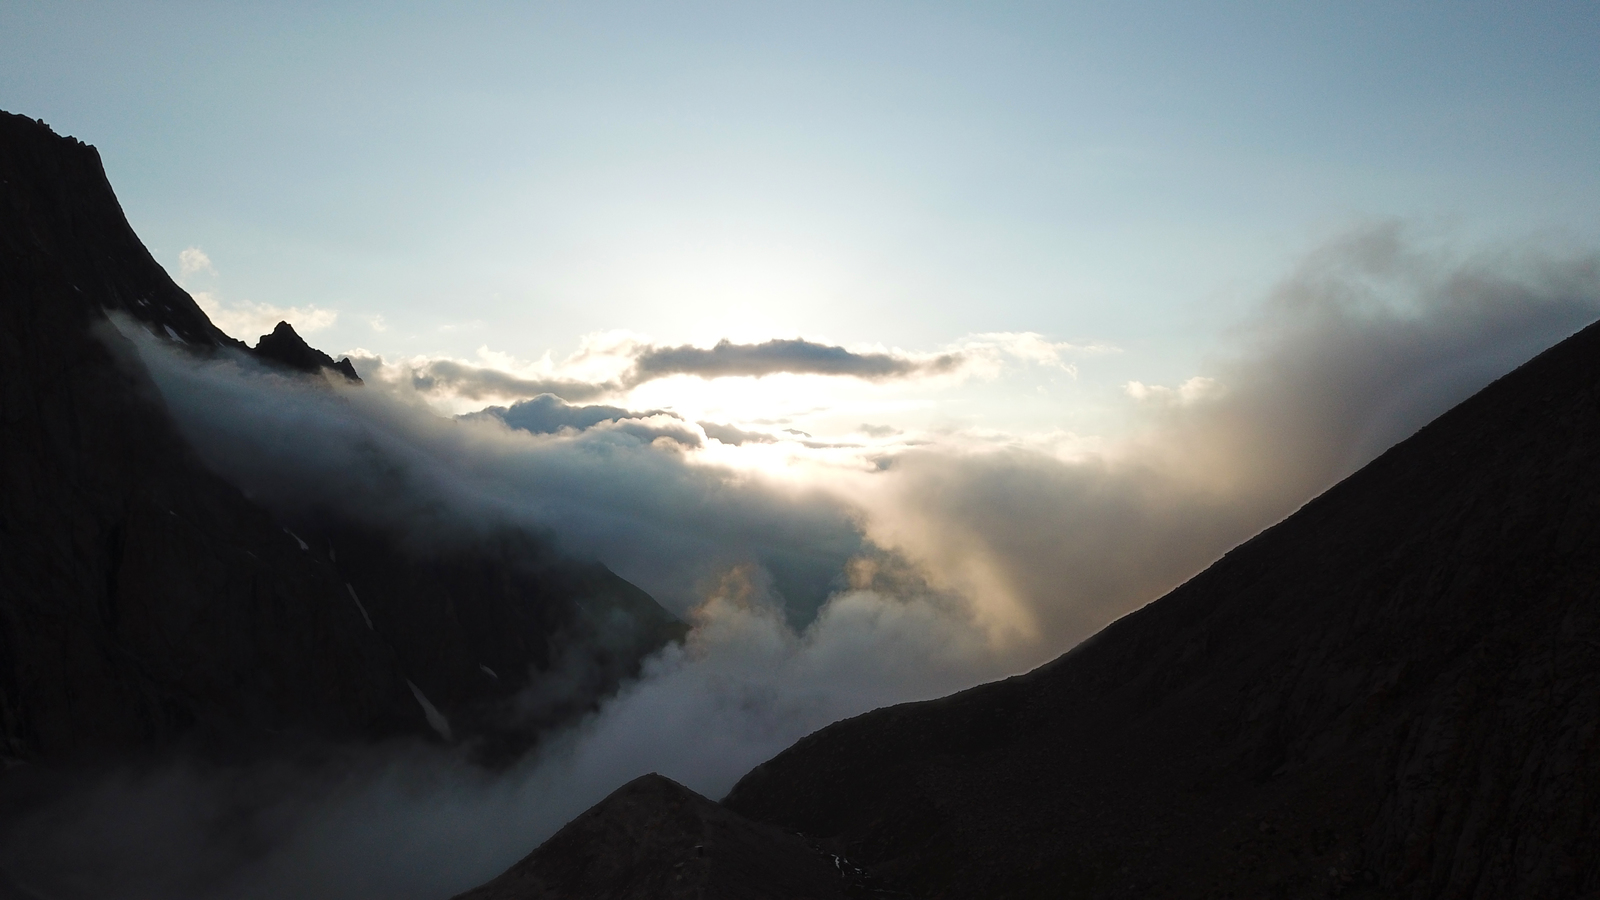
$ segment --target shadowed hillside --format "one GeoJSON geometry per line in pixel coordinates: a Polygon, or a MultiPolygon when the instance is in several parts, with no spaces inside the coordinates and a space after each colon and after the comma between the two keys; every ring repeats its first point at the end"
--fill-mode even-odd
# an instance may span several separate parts
{"type": "Polygon", "coordinates": [[[925,897],[1287,896],[1574,897],[1600,891],[1600,584],[1600,326],[1592,326],[1492,385],[1159,601],[1118,621],[1068,654],[1034,672],[939,700],[876,711],[823,729],[747,775],[724,801],[731,810],[821,839],[896,884],[925,897]]]}
{"type": "Polygon", "coordinates": [[[490,883],[458,896],[455,900],[557,900],[586,897],[614,900],[688,900],[843,900],[847,895],[839,864],[798,837],[768,825],[751,822],[664,777],[652,774],[635,779],[574,820],[523,860],[490,883]]]}
{"type": "Polygon", "coordinates": [[[132,346],[105,319],[111,310],[200,357],[234,353],[323,383],[326,368],[359,382],[348,360],[335,362],[282,324],[254,350],[220,332],[145,250],[123,216],[94,149],[24,117],[0,113],[0,755],[17,760],[107,755],[186,737],[216,748],[253,749],[289,733],[363,739],[440,731],[488,740],[486,751],[499,754],[527,746],[541,730],[588,708],[683,627],[642,592],[599,565],[564,559],[540,537],[505,529],[493,538],[424,554],[384,528],[355,524],[330,509],[314,521],[285,523],[207,470],[179,435],[132,346]],[[558,664],[583,666],[587,676],[557,702],[527,712],[513,698],[558,664]]]}
{"type": "MultiPolygon", "coordinates": [[[[836,889],[853,896],[978,897],[1330,897],[1501,898],[1594,896],[1600,889],[1600,552],[1600,326],[1592,326],[1492,385],[1179,588],[1031,673],[937,700],[879,710],[824,728],[746,775],[723,802],[725,812],[794,832],[837,859],[836,889]]],[[[519,864],[525,872],[582,872],[617,854],[614,830],[644,818],[657,823],[651,846],[678,846],[691,836],[670,813],[682,799],[642,791],[623,816],[613,796],[519,864]]],[[[468,897],[523,898],[566,896],[515,870],[468,897]]],[[[664,851],[641,855],[628,876],[638,884],[693,863],[664,851]]],[[[779,881],[792,897],[806,895],[799,881],[779,881]]]]}

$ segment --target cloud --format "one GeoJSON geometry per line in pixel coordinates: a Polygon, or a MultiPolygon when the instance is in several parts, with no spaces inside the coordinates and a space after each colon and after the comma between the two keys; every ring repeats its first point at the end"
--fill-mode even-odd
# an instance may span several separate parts
{"type": "Polygon", "coordinates": [[[337,320],[337,311],[318,308],[313,305],[302,307],[281,307],[269,304],[244,301],[222,302],[213,292],[197,291],[192,293],[192,297],[214,324],[228,334],[253,345],[262,336],[271,332],[279,321],[288,321],[300,334],[310,334],[332,326],[337,320]]]}
{"type": "Polygon", "coordinates": [[[952,372],[962,364],[963,358],[960,353],[949,353],[920,358],[885,352],[856,353],[839,346],[826,345],[800,339],[775,339],[758,344],[736,344],[724,339],[709,349],[685,345],[674,347],[648,347],[641,349],[635,357],[628,381],[630,386],[672,375],[688,375],[704,378],[733,377],[759,377],[779,373],[845,376],[869,380],[880,380],[952,372]]]}
{"type": "Polygon", "coordinates": [[[577,402],[609,396],[621,391],[621,385],[614,383],[598,383],[562,378],[522,378],[495,368],[474,366],[450,360],[431,360],[409,367],[409,379],[414,390],[427,393],[450,393],[467,399],[499,399],[551,395],[570,402],[577,402]]]}
{"type": "Polygon", "coordinates": [[[198,247],[190,247],[180,252],[179,258],[180,279],[187,278],[197,274],[204,273],[215,274],[215,270],[209,256],[198,247]]]}
{"type": "Polygon", "coordinates": [[[1218,393],[1221,389],[1216,379],[1203,376],[1193,376],[1175,388],[1158,385],[1147,385],[1139,381],[1130,381],[1124,387],[1125,393],[1134,400],[1149,403],[1169,405],[1192,405],[1218,393]]]}
{"type": "Polygon", "coordinates": [[[287,321],[301,334],[313,333],[331,326],[337,321],[337,312],[310,305],[302,307],[280,307],[272,304],[224,300],[215,291],[193,289],[192,281],[199,275],[217,276],[217,272],[210,257],[200,247],[190,247],[180,252],[178,282],[191,290],[191,296],[216,326],[229,335],[253,344],[263,335],[271,332],[278,322],[287,321]]]}
{"type": "Polygon", "coordinates": [[[703,421],[697,423],[705,434],[710,438],[731,446],[739,446],[749,443],[773,443],[778,439],[772,435],[760,432],[744,430],[731,425],[703,421]]]}
{"type": "MultiPolygon", "coordinates": [[[[1025,435],[861,452],[856,465],[812,464],[810,488],[708,465],[697,450],[676,450],[595,425],[536,436],[489,418],[462,422],[431,415],[403,385],[317,389],[228,360],[198,364],[152,339],[139,345],[176,417],[212,465],[276,504],[318,495],[419,521],[436,537],[489,515],[552,528],[675,604],[695,624],[689,642],[651,660],[644,675],[534,756],[501,773],[478,771],[447,750],[401,746],[348,752],[328,762],[219,769],[186,762],[88,781],[11,823],[0,856],[12,873],[79,885],[60,896],[441,897],[488,878],[626,779],[652,769],[716,797],[747,769],[819,725],[887,703],[932,696],[1035,665],[1167,590],[1505,371],[1600,315],[1600,257],[1550,257],[1515,247],[1464,255],[1419,248],[1395,225],[1375,225],[1316,250],[1272,291],[1189,385],[1128,396],[1134,429],[1064,450],[1025,435]],[[787,564],[824,586],[822,606],[797,622],[787,564]]],[[[737,452],[775,452],[764,443],[737,452]]]]}
{"type": "Polygon", "coordinates": [[[867,534],[878,546],[894,549],[921,567],[932,583],[974,599],[980,621],[1026,663],[1041,661],[1171,588],[1497,377],[1600,315],[1600,259],[1593,255],[1554,258],[1514,247],[1463,255],[1419,248],[1398,225],[1384,224],[1352,233],[1314,252],[1266,297],[1253,317],[1233,330],[1231,347],[1213,359],[1206,372],[1177,388],[1129,387],[1138,404],[1134,432],[1091,451],[1076,449],[1065,456],[1018,441],[992,449],[917,448],[894,456],[884,477],[858,479],[851,491],[868,507],[867,534]]]}
{"type": "Polygon", "coordinates": [[[410,381],[414,390],[436,398],[455,401],[514,400],[549,394],[572,403],[621,397],[646,384],[677,375],[706,379],[760,377],[779,374],[854,379],[875,383],[946,377],[995,377],[1010,360],[1056,368],[1076,377],[1076,367],[1062,358],[1066,353],[1091,354],[1115,351],[1107,345],[1053,342],[1034,332],[969,335],[941,352],[918,354],[882,350],[862,351],[800,339],[775,339],[760,343],[737,344],[725,339],[706,349],[689,345],[659,347],[627,331],[587,335],[579,349],[557,365],[546,358],[528,366],[504,354],[480,347],[476,363],[453,359],[421,357],[392,364],[376,357],[356,363],[366,378],[374,366],[410,381]]]}
{"type": "Polygon", "coordinates": [[[179,897],[201,900],[365,900],[441,900],[495,876],[592,803],[635,776],[655,770],[717,797],[741,774],[802,735],[846,715],[897,700],[934,696],[964,685],[985,668],[975,645],[925,604],[909,604],[860,591],[840,595],[806,635],[797,635],[751,584],[748,571],[735,569],[714,585],[693,616],[697,626],[687,646],[674,646],[648,663],[647,673],[582,724],[549,740],[539,752],[502,771],[486,772],[451,750],[411,743],[372,747],[318,748],[294,758],[247,766],[221,766],[189,759],[72,777],[56,787],[57,799],[0,822],[0,863],[12,877],[54,900],[140,900],[179,897]]]}
{"type": "Polygon", "coordinates": [[[405,527],[424,546],[506,524],[552,534],[571,553],[600,560],[680,614],[699,601],[703,582],[732,565],[755,564],[769,571],[797,623],[809,620],[825,600],[842,565],[860,547],[860,530],[846,505],[815,488],[792,486],[688,459],[680,450],[704,443],[695,425],[653,410],[643,417],[611,418],[611,408],[571,407],[553,397],[509,408],[504,415],[538,427],[534,434],[493,413],[454,420],[439,416],[422,403],[407,383],[372,380],[364,387],[328,386],[269,371],[238,355],[198,361],[135,326],[127,329],[179,426],[209,465],[269,508],[292,518],[327,507],[386,528],[405,527]],[[559,427],[559,419],[593,423],[583,429],[559,427]]]}
{"type": "Polygon", "coordinates": [[[670,414],[663,410],[631,411],[618,407],[602,405],[577,406],[569,404],[552,394],[544,394],[529,400],[520,401],[509,407],[492,407],[461,417],[467,419],[479,416],[493,416],[513,428],[537,434],[557,433],[565,429],[583,430],[607,421],[641,419],[670,414]]]}

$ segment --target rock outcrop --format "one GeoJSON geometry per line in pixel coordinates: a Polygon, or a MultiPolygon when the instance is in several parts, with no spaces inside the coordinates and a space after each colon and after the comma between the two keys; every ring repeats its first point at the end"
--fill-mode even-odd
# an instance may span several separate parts
{"type": "Polygon", "coordinates": [[[318,374],[324,369],[332,370],[352,383],[362,383],[350,359],[346,357],[336,362],[326,353],[310,346],[298,334],[289,323],[280,321],[271,333],[260,337],[254,351],[255,356],[260,360],[293,370],[309,374],[318,374]]]}

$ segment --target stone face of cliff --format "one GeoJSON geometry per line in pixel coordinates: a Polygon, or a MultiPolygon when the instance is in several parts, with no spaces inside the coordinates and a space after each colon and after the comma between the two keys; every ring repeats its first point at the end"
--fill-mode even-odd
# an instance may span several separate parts
{"type": "Polygon", "coordinates": [[[20,116],[0,113],[0,755],[25,759],[107,754],[184,737],[236,748],[299,732],[337,739],[435,733],[441,716],[456,737],[488,734],[509,752],[527,746],[541,729],[592,704],[683,627],[645,595],[600,566],[562,559],[532,536],[517,533],[424,558],[384,531],[334,519],[305,524],[316,532],[298,535],[205,467],[180,437],[131,346],[105,321],[106,310],[126,314],[152,333],[201,353],[243,353],[321,378],[324,366],[354,379],[354,369],[307,346],[286,324],[252,350],[219,331],[149,255],[123,217],[94,149],[20,116]],[[551,669],[561,654],[576,655],[592,677],[555,707],[519,715],[512,699],[551,669]],[[594,622],[594,613],[616,608],[626,611],[635,628],[621,637],[594,622]]]}
{"type": "Polygon", "coordinates": [[[1492,385],[1179,588],[1032,673],[939,700],[876,711],[823,729],[747,775],[724,801],[731,810],[823,840],[897,885],[924,897],[1372,896],[1473,898],[1595,895],[1600,885],[1600,502],[1600,326],[1592,326],[1492,385]]]}

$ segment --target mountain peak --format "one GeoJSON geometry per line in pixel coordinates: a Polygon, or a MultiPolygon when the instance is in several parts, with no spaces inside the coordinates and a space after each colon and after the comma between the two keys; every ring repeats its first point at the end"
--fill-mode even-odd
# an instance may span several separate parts
{"type": "Polygon", "coordinates": [[[323,369],[330,369],[344,376],[349,381],[359,384],[363,381],[357,374],[349,357],[336,361],[326,353],[309,346],[287,321],[280,321],[271,333],[260,337],[254,351],[259,358],[299,371],[315,373],[323,369]]]}
{"type": "Polygon", "coordinates": [[[675,898],[742,898],[746,900],[784,900],[801,897],[817,900],[842,900],[847,895],[842,866],[791,833],[746,819],[664,776],[652,773],[629,782],[561,829],[555,836],[496,879],[454,900],[539,900],[568,897],[608,897],[620,900],[675,898]]]}

